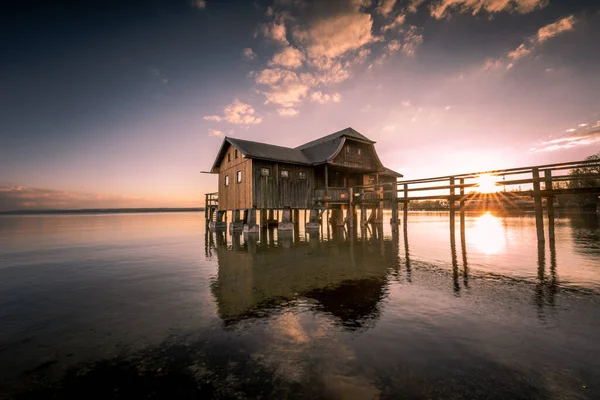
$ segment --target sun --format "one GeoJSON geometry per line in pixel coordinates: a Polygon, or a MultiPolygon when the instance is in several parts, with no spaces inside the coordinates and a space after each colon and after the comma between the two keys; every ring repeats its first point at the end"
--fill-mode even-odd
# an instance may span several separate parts
{"type": "Polygon", "coordinates": [[[476,182],[478,185],[478,191],[485,193],[489,193],[496,192],[500,189],[496,184],[496,179],[494,176],[487,174],[482,174],[476,178],[476,182]]]}

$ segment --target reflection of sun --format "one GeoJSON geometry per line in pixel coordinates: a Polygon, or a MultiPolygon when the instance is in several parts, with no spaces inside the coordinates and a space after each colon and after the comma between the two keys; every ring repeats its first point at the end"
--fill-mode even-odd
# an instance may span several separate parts
{"type": "Polygon", "coordinates": [[[484,193],[488,193],[497,192],[499,188],[496,184],[496,179],[494,176],[487,174],[483,174],[476,178],[476,182],[478,185],[478,191],[484,193]]]}
{"type": "Polygon", "coordinates": [[[499,218],[495,217],[489,212],[488,212],[477,218],[474,229],[469,234],[476,248],[485,254],[498,254],[505,248],[505,239],[504,228],[499,218]]]}

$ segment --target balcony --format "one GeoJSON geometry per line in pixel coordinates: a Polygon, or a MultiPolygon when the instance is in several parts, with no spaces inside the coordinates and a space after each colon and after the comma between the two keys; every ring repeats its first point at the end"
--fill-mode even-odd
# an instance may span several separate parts
{"type": "Polygon", "coordinates": [[[337,203],[344,204],[349,203],[350,197],[350,192],[349,188],[337,187],[330,187],[326,189],[322,188],[314,189],[313,194],[313,202],[333,203],[337,203]]]}

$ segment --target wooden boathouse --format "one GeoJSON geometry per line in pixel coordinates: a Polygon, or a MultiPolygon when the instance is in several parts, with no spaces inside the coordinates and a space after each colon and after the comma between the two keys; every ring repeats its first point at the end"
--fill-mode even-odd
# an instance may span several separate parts
{"type": "Polygon", "coordinates": [[[274,221],[274,212],[283,211],[279,229],[290,230],[299,222],[299,210],[310,210],[310,219],[305,219],[307,228],[318,228],[323,210],[332,210],[332,223],[339,225],[346,223],[351,225],[356,221],[357,209],[360,205],[362,222],[382,222],[383,208],[393,209],[393,221],[397,221],[396,180],[402,175],[385,167],[378,156],[373,141],[351,128],[347,128],[293,148],[226,137],[221,145],[210,172],[218,175],[218,192],[206,194],[206,218],[211,228],[225,227],[227,222],[227,212],[232,212],[232,229],[243,229],[247,231],[258,231],[260,225],[266,225],[274,221]],[[257,211],[261,213],[257,221],[257,211]]]}

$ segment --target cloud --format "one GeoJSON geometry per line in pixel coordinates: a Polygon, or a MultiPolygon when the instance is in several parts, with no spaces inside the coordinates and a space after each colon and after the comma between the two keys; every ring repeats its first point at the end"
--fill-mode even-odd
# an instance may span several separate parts
{"type": "Polygon", "coordinates": [[[425,0],[410,0],[409,4],[407,6],[407,11],[412,13],[416,13],[418,8],[421,4],[425,2],[425,0]]]}
{"type": "Polygon", "coordinates": [[[266,98],[265,105],[270,103],[284,107],[292,107],[298,105],[306,96],[309,90],[307,85],[300,83],[295,83],[287,85],[273,88],[271,91],[263,92],[266,98]]]}
{"type": "Polygon", "coordinates": [[[217,137],[221,138],[225,136],[223,132],[215,129],[209,129],[208,134],[208,136],[217,137]]]}
{"type": "Polygon", "coordinates": [[[270,39],[276,42],[283,44],[289,44],[286,36],[287,34],[286,28],[284,24],[279,22],[273,22],[269,23],[265,23],[260,25],[258,29],[258,33],[262,34],[266,38],[270,39]]]}
{"type": "Polygon", "coordinates": [[[519,47],[512,51],[507,54],[508,57],[514,60],[518,59],[530,53],[531,49],[527,48],[525,44],[521,44],[519,47]]]}
{"type": "Polygon", "coordinates": [[[278,108],[277,111],[280,116],[289,117],[295,116],[299,115],[299,111],[297,109],[291,108],[278,108]]]}
{"type": "Polygon", "coordinates": [[[487,59],[483,68],[485,70],[510,70],[514,65],[514,61],[522,58],[530,54],[539,46],[546,41],[562,33],[573,30],[576,22],[575,17],[572,15],[560,19],[555,22],[539,28],[537,33],[529,38],[515,49],[507,53],[505,57],[493,60],[487,59]]]}
{"type": "Polygon", "coordinates": [[[289,46],[279,52],[275,54],[269,63],[270,66],[281,66],[286,68],[295,69],[301,67],[305,58],[304,54],[297,49],[289,46]]]}
{"type": "Polygon", "coordinates": [[[567,131],[569,135],[563,137],[542,142],[541,147],[533,148],[532,151],[539,152],[552,151],[568,149],[575,147],[595,145],[600,144],[600,120],[595,125],[591,126],[587,124],[581,124],[576,128],[568,129],[567,131]]]}
{"type": "Polygon", "coordinates": [[[415,25],[409,27],[409,28],[404,34],[402,48],[403,53],[409,56],[414,56],[416,50],[418,46],[420,46],[423,42],[423,36],[415,25]]]}
{"type": "Polygon", "coordinates": [[[410,57],[414,56],[417,48],[423,41],[423,37],[416,26],[411,26],[407,29],[402,31],[404,36],[400,40],[396,39],[390,40],[385,47],[385,51],[376,62],[381,65],[390,55],[400,50],[406,55],[410,57]]]}
{"type": "Polygon", "coordinates": [[[375,11],[380,14],[386,16],[390,14],[393,9],[396,2],[396,0],[380,0],[378,6],[375,11]]]}
{"type": "Polygon", "coordinates": [[[513,12],[525,14],[547,5],[548,0],[441,0],[430,5],[430,13],[433,18],[440,19],[449,17],[452,10],[463,13],[469,13],[475,15],[482,11],[492,13],[503,12],[513,12]]]}
{"type": "Polygon", "coordinates": [[[390,30],[398,30],[404,23],[406,18],[406,14],[399,14],[390,24],[386,25],[385,25],[381,28],[381,32],[386,32],[390,30]]]}
{"type": "Polygon", "coordinates": [[[377,40],[372,34],[372,29],[373,21],[370,14],[359,12],[348,12],[321,19],[316,21],[306,30],[299,30],[295,34],[299,40],[307,43],[307,53],[310,59],[314,61],[316,65],[323,65],[323,60],[330,60],[341,56],[348,52],[357,50],[364,46],[377,40]]]}
{"type": "Polygon", "coordinates": [[[402,47],[399,42],[398,40],[392,40],[387,44],[387,48],[390,53],[397,51],[402,47]]]}
{"type": "Polygon", "coordinates": [[[48,189],[33,188],[24,186],[4,186],[0,188],[0,211],[25,210],[62,209],[91,209],[114,208],[156,207],[157,205],[146,200],[131,196],[92,193],[76,192],[48,189]]]}
{"type": "Polygon", "coordinates": [[[256,116],[254,108],[248,104],[241,102],[236,99],[233,103],[226,107],[224,111],[224,120],[230,123],[235,124],[247,125],[254,124],[258,124],[262,122],[262,118],[256,116]]]}
{"type": "Polygon", "coordinates": [[[227,106],[224,110],[223,116],[213,115],[203,117],[203,120],[220,122],[221,121],[225,121],[233,124],[246,125],[258,124],[262,122],[262,118],[255,115],[255,111],[253,107],[236,99],[233,103],[227,106]]]}
{"type": "Polygon", "coordinates": [[[537,42],[541,43],[563,32],[569,31],[573,29],[575,22],[575,18],[572,14],[571,16],[565,17],[555,22],[556,23],[549,24],[539,29],[537,35],[537,42]]]}
{"type": "Polygon", "coordinates": [[[257,56],[255,52],[250,48],[245,48],[242,52],[242,57],[247,60],[252,60],[256,58],[257,58],[257,56]]]}
{"type": "Polygon", "coordinates": [[[205,9],[206,7],[206,1],[204,0],[194,0],[192,1],[191,2],[191,6],[196,9],[201,10],[205,9]]]}
{"type": "Polygon", "coordinates": [[[309,85],[315,85],[314,77],[309,74],[296,74],[295,72],[280,68],[270,68],[261,71],[255,75],[255,79],[256,83],[267,86],[269,90],[261,91],[266,98],[265,104],[272,103],[287,108],[296,106],[305,98],[309,90],[309,85]]]}
{"type": "Polygon", "coordinates": [[[323,104],[327,103],[331,101],[336,103],[341,101],[341,95],[338,93],[332,94],[334,95],[324,94],[320,91],[316,91],[311,94],[311,101],[323,104]]]}

